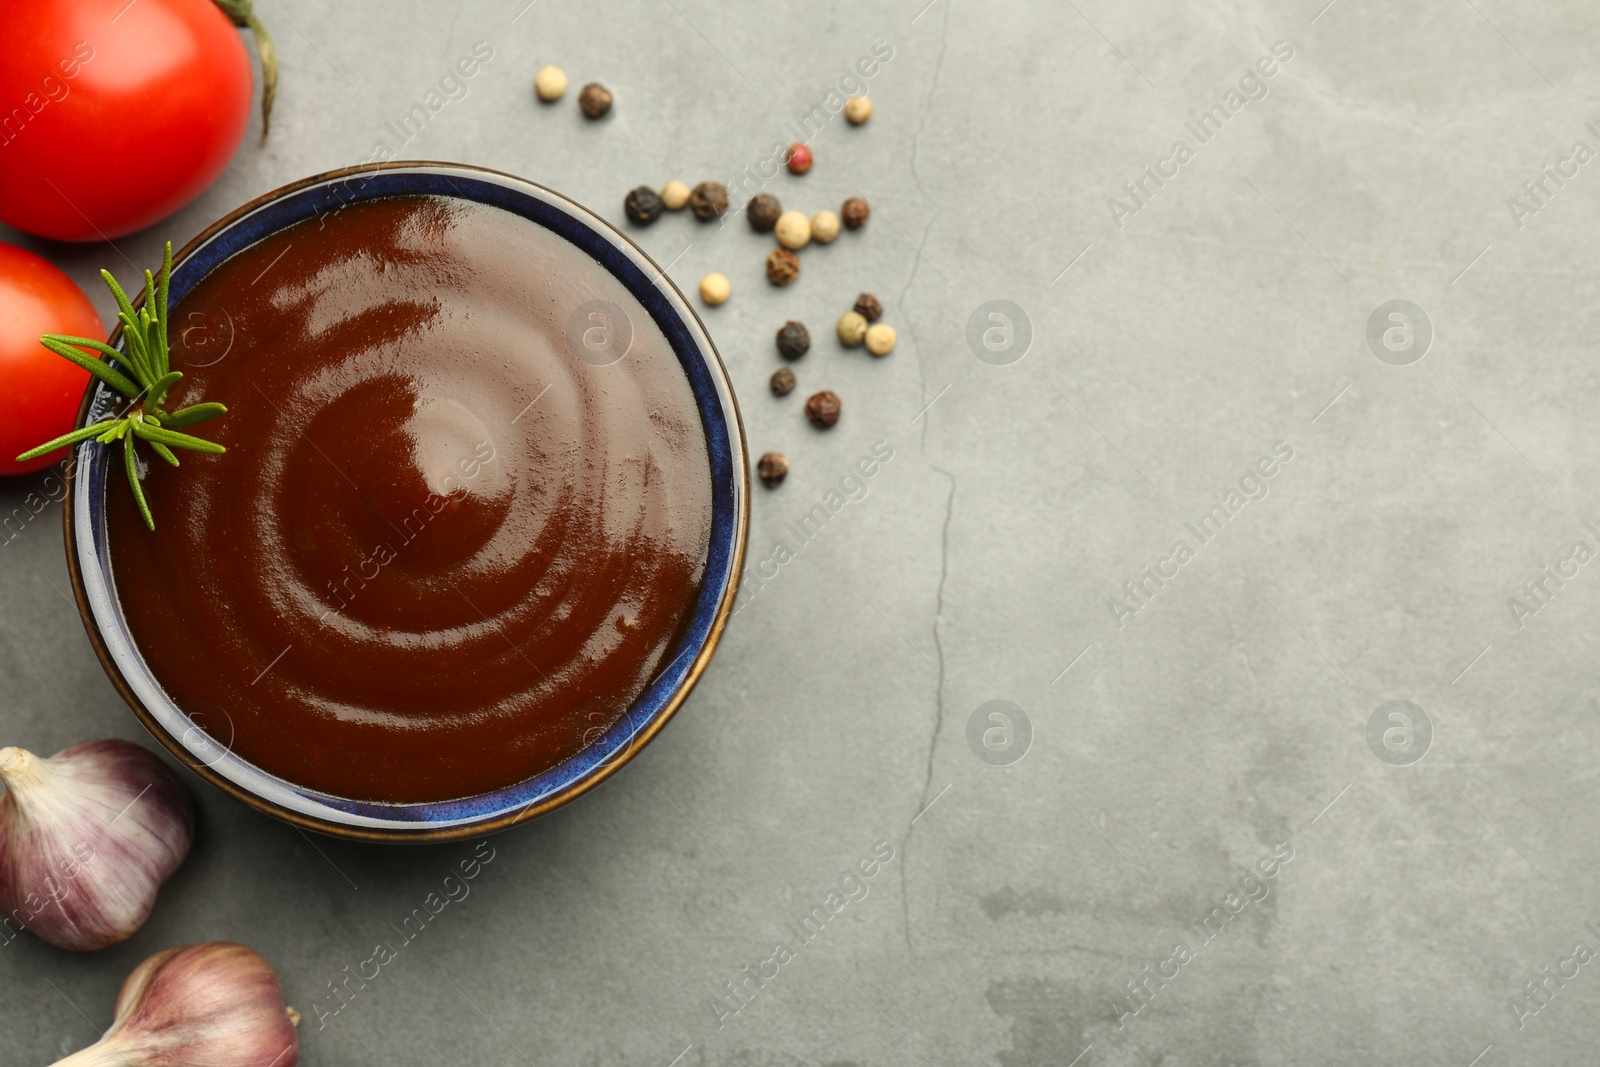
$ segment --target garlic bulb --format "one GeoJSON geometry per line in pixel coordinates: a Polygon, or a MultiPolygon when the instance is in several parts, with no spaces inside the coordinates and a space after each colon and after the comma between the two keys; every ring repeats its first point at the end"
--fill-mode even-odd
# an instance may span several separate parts
{"type": "Polygon", "coordinates": [[[208,942],[168,949],[145,960],[126,980],[118,996],[113,1025],[98,1043],[59,1061],[56,1067],[294,1067],[298,1062],[297,1012],[285,1006],[279,982],[269,962],[246,946],[227,942],[208,942]]]}
{"type": "Polygon", "coordinates": [[[187,856],[193,833],[193,802],[170,769],[149,751],[124,740],[101,740],[76,745],[46,760],[15,747],[0,748],[0,780],[6,787],[0,798],[0,905],[8,922],[0,926],[7,939],[20,927],[59,947],[79,951],[101,949],[130,937],[150,914],[159,888],[187,856]]]}

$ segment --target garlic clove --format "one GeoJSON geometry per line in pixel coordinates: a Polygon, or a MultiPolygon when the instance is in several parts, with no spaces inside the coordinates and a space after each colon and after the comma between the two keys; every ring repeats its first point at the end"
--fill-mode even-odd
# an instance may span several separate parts
{"type": "Polygon", "coordinates": [[[149,916],[161,885],[185,859],[192,841],[194,818],[191,798],[170,769],[150,751],[124,740],[101,740],[75,745],[46,760],[18,748],[0,748],[0,780],[6,787],[0,798],[0,906],[5,912],[0,934],[8,939],[21,927],[57,947],[80,951],[101,949],[129,938],[149,916]]]}
{"type": "Polygon", "coordinates": [[[131,973],[118,995],[114,1023],[98,1043],[60,1060],[54,1067],[295,1067],[299,1060],[298,1013],[285,1005],[277,976],[265,958],[245,946],[228,942],[210,942],[168,949],[147,959],[131,973]]]}

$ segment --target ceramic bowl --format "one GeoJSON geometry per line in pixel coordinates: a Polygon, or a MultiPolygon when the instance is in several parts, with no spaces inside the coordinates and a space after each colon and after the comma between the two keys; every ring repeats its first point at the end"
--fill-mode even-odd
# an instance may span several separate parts
{"type": "MultiPolygon", "coordinates": [[[[645,253],[601,217],[549,189],[509,175],[460,164],[398,162],[350,168],[301,180],[243,206],[201,233],[175,256],[170,291],[173,308],[219,263],[272,233],[362,200],[399,195],[440,195],[499,207],[538,223],[549,241],[570,241],[625,285],[665,334],[691,385],[706,440],[713,489],[711,527],[705,575],[685,631],[667,665],[609,731],[577,755],[504,789],[456,800],[413,804],[372,803],[321,793],[264,771],[233,753],[226,708],[188,714],[174,704],[147,666],[130,634],[112,575],[105,510],[108,478],[120,473],[119,453],[90,441],[76,446],[68,471],[65,517],[67,547],[76,600],[91,641],[109,677],[140,720],[174,756],[219,788],[257,809],[298,826],[341,837],[386,841],[436,842],[500,830],[566,803],[605,780],[650,741],[683,703],[713,654],[734,602],[746,543],[749,489],[745,441],[735,398],[719,355],[689,302],[645,253]]],[[[79,411],[79,426],[113,411],[121,396],[94,380],[79,411]]]]}

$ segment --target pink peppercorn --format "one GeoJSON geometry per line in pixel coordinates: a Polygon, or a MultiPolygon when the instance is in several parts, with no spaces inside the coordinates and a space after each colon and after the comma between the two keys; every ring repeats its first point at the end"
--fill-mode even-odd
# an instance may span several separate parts
{"type": "Polygon", "coordinates": [[[814,160],[809,146],[802,142],[796,142],[789,147],[787,154],[787,166],[791,173],[802,176],[812,168],[814,160]]]}

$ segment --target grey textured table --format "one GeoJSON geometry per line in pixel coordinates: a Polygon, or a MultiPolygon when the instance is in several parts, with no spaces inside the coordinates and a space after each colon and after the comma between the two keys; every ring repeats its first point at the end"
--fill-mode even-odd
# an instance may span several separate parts
{"type": "MultiPolygon", "coordinates": [[[[307,1064],[1075,1064],[1573,1064],[1593,1061],[1600,976],[1573,948],[1598,950],[1595,692],[1600,576],[1571,549],[1600,549],[1600,439],[1594,437],[1597,197],[1599,8],[1483,0],[1001,5],[954,0],[719,8],[694,0],[606,7],[555,0],[374,5],[263,0],[285,68],[272,142],[244,145],[220,182],[167,224],[117,243],[137,263],[278,184],[374,154],[477,162],[549,184],[619,220],[627,188],[752,173],[878,40],[893,48],[869,82],[877,113],[865,128],[825,123],[810,176],[771,182],[787,205],[816,211],[860,190],[876,207],[868,229],[806,253],[801,281],[780,291],[761,278],[767,238],[674,215],[636,236],[687,291],[710,269],[730,275],[734,299],[705,315],[740,392],[751,451],[784,450],[794,470],[779,492],[755,491],[750,560],[773,575],[743,605],[695,696],[639,760],[581,802],[492,841],[493,862],[343,1009],[330,992],[474,847],[378,848],[309,837],[251,812],[191,778],[202,812],[196,848],[132,943],[84,958],[21,937],[0,953],[3,1061],[39,1065],[92,1040],[131,966],[165,945],[226,937],[266,953],[305,1018],[307,1064]],[[614,89],[617,110],[602,124],[532,101],[530,76],[545,61],[614,89]],[[865,288],[881,295],[901,344],[881,362],[833,344],[830,323],[865,288]],[[407,144],[390,129],[478,41],[494,56],[407,144]],[[813,326],[797,396],[771,398],[772,331],[791,316],[813,326]],[[880,442],[894,454],[809,541],[791,528],[880,442]],[[827,435],[804,425],[798,398],[824,386],[844,397],[845,418],[827,435]],[[1012,301],[1011,341],[984,308],[989,300],[1012,301]],[[843,881],[878,849],[875,878],[843,881]],[[980,706],[1011,701],[1010,730],[980,706]]],[[[91,736],[142,736],[95,662],[70,602],[54,506],[0,546],[2,739],[47,753],[91,736]]],[[[120,260],[105,247],[41,247],[110,311],[93,271],[120,260]]],[[[0,487],[7,515],[30,485],[0,487]]]]}

